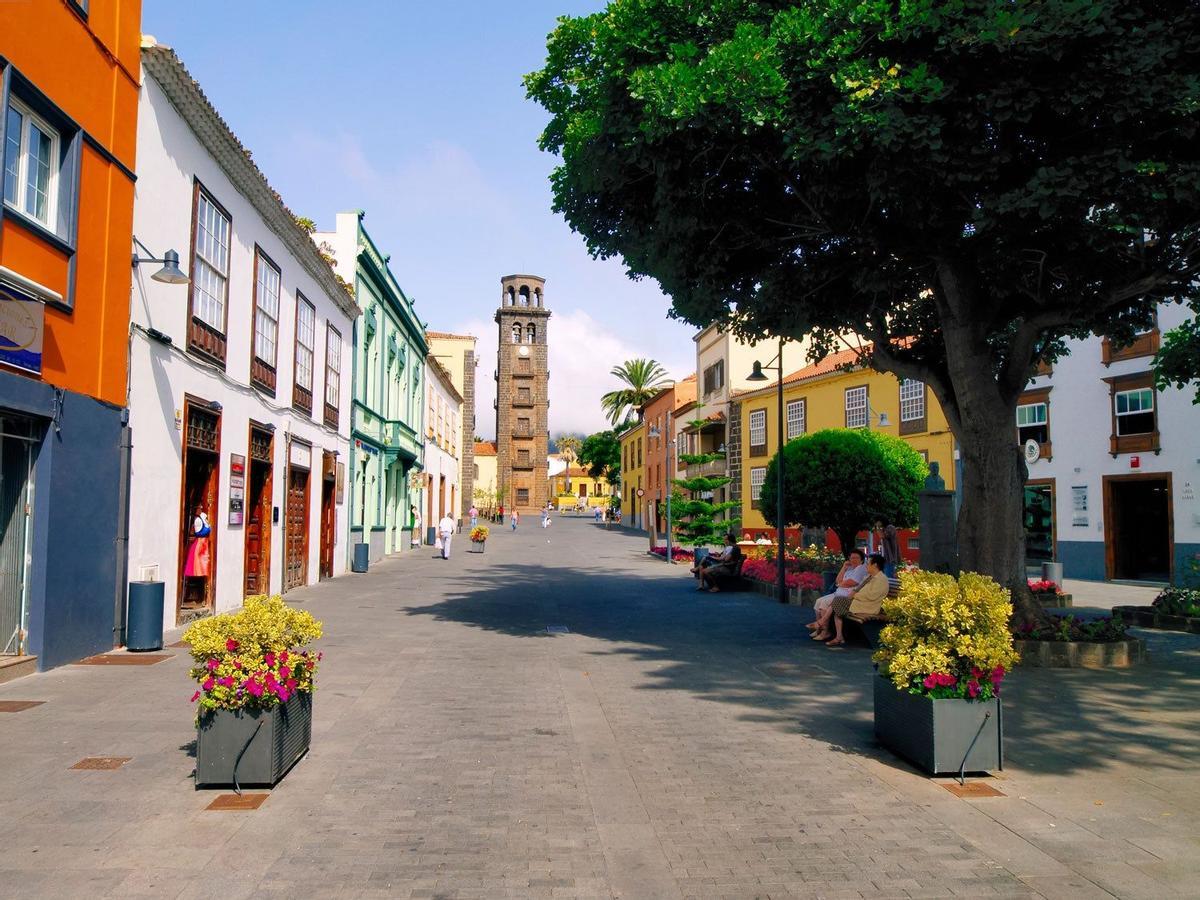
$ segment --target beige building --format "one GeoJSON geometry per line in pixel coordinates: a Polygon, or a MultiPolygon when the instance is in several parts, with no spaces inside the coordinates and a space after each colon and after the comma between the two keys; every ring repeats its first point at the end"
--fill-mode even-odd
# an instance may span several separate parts
{"type": "Polygon", "coordinates": [[[491,516],[495,511],[498,505],[496,494],[498,479],[496,443],[489,441],[476,441],[473,447],[473,464],[472,473],[474,486],[472,502],[480,513],[491,516]]]}
{"type": "Polygon", "coordinates": [[[476,351],[477,340],[474,336],[428,331],[426,336],[430,349],[430,354],[448,374],[455,389],[462,399],[459,405],[458,414],[460,429],[458,444],[460,448],[458,484],[461,490],[461,500],[458,511],[465,515],[471,506],[474,488],[475,405],[476,351]]]}

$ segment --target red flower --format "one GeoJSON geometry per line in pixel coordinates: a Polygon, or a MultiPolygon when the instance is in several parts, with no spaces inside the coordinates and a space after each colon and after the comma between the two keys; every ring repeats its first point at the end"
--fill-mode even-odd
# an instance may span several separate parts
{"type": "Polygon", "coordinates": [[[239,642],[234,639],[230,638],[226,640],[226,647],[227,651],[232,653],[237,650],[239,646],[239,642]]]}
{"type": "Polygon", "coordinates": [[[268,668],[273,668],[276,663],[276,659],[275,655],[273,651],[268,651],[264,656],[264,661],[268,668]]]}
{"type": "Polygon", "coordinates": [[[210,675],[201,685],[202,689],[206,692],[211,691],[215,685],[214,679],[210,675]]]}
{"type": "Polygon", "coordinates": [[[191,698],[191,702],[194,702],[199,699],[201,695],[201,691],[196,691],[191,698]]]}
{"type": "Polygon", "coordinates": [[[932,673],[924,679],[923,684],[926,689],[933,689],[938,686],[938,680],[935,674],[932,673]]]}
{"type": "Polygon", "coordinates": [[[286,665],[288,661],[289,657],[288,651],[284,650],[280,655],[279,659],[281,663],[286,665]]]}
{"type": "Polygon", "coordinates": [[[968,693],[971,698],[977,697],[980,691],[980,684],[974,679],[969,680],[967,685],[968,693]]]}

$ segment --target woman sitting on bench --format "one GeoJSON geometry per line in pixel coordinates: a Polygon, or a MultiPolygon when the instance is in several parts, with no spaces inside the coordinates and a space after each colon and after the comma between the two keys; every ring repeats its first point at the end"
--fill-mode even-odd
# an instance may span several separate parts
{"type": "Polygon", "coordinates": [[[881,554],[876,553],[869,556],[867,562],[868,578],[848,596],[835,598],[819,623],[819,627],[812,639],[826,641],[826,646],[844,645],[843,626],[844,617],[849,613],[866,616],[879,615],[882,609],[882,602],[888,595],[890,584],[884,572],[885,560],[881,554]],[[828,631],[831,618],[835,627],[836,637],[828,631]]]}
{"type": "Polygon", "coordinates": [[[731,576],[737,573],[742,555],[741,549],[737,544],[735,535],[731,532],[725,536],[725,548],[721,553],[705,558],[699,566],[693,567],[692,571],[697,574],[700,582],[699,591],[719,592],[716,582],[717,578],[724,576],[731,576]]]}

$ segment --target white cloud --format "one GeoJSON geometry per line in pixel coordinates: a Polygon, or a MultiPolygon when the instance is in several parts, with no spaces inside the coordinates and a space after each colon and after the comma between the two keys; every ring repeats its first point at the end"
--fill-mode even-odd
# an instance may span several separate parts
{"type": "MultiPolygon", "coordinates": [[[[682,378],[693,371],[692,344],[673,346],[671,356],[662,355],[649,346],[631,343],[606,329],[584,310],[554,312],[548,322],[550,383],[549,429],[552,435],[568,432],[592,433],[610,427],[600,405],[600,396],[621,385],[610,373],[611,368],[635,357],[657,358],[673,378],[682,378]]],[[[477,335],[476,430],[480,436],[489,439],[495,437],[495,382],[493,376],[497,358],[498,326],[492,321],[473,319],[457,324],[455,332],[477,335]]]]}

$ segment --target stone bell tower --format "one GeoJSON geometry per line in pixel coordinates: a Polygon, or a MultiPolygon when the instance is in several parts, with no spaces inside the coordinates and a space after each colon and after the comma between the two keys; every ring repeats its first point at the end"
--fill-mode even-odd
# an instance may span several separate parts
{"type": "Polygon", "coordinates": [[[523,514],[544,508],[548,499],[548,343],[547,326],[550,315],[544,304],[544,278],[530,275],[510,275],[502,278],[502,302],[494,317],[499,329],[496,402],[497,476],[505,510],[517,509],[523,514]]]}

